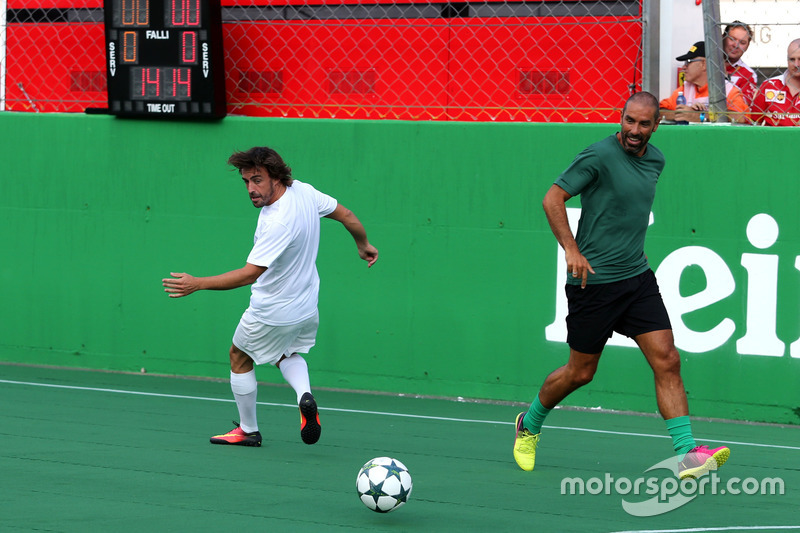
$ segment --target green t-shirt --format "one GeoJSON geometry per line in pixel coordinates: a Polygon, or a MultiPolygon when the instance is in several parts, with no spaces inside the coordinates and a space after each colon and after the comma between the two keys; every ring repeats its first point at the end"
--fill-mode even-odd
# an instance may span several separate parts
{"type": "MultiPolygon", "coordinates": [[[[587,147],[554,182],[572,196],[580,195],[582,209],[576,240],[579,249],[589,262],[596,274],[589,273],[587,284],[607,283],[631,278],[646,271],[649,267],[644,251],[644,243],[657,182],[665,164],[665,158],[660,150],[649,144],[642,158],[625,153],[615,134],[587,147]]],[[[568,276],[566,281],[571,284],[581,284],[581,279],[568,276]]]]}

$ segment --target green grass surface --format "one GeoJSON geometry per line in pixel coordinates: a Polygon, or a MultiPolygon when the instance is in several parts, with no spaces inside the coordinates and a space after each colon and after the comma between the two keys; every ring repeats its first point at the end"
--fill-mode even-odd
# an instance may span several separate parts
{"type": "Polygon", "coordinates": [[[647,496],[608,494],[561,494],[562,479],[671,477],[666,470],[644,472],[672,454],[663,421],[652,417],[583,411],[556,410],[546,422],[534,472],[522,472],[512,460],[513,420],[520,407],[317,390],[323,433],[319,444],[310,447],[301,442],[294,393],[286,387],[259,387],[259,426],[265,441],[260,449],[210,445],[207,437],[229,430],[237,412],[227,383],[142,375],[120,374],[9,365],[0,365],[0,473],[3,481],[0,502],[0,531],[84,532],[89,531],[371,531],[376,532],[433,531],[501,532],[516,530],[538,531],[774,531],[800,528],[800,428],[695,420],[693,425],[696,438],[706,444],[725,443],[733,449],[730,461],[717,473],[723,484],[735,478],[782,478],[784,495],[704,494],[667,513],[645,517],[630,516],[622,507],[622,500],[643,501],[647,496]],[[408,466],[415,484],[409,503],[391,514],[374,514],[360,503],[355,492],[355,475],[366,460],[379,455],[395,456],[408,466]]]}

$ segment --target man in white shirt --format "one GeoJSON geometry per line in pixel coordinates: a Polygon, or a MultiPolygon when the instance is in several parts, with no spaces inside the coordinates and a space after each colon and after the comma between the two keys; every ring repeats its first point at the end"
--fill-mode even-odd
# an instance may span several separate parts
{"type": "Polygon", "coordinates": [[[331,197],[291,177],[291,170],[278,153],[267,147],[255,147],[245,152],[235,152],[227,162],[238,169],[254,207],[260,208],[253,246],[244,267],[215,276],[195,277],[185,273],[173,273],[161,282],[171,299],[186,296],[198,290],[228,290],[252,284],[250,305],[244,313],[235,332],[230,350],[231,386],[241,420],[232,431],[211,437],[211,443],[251,446],[260,446],[262,440],[256,417],[257,385],[254,364],[272,364],[278,367],[286,380],[295,391],[301,415],[301,439],[307,444],[317,443],[321,433],[317,405],[311,392],[307,363],[301,355],[314,346],[319,322],[317,309],[319,281],[316,265],[320,234],[320,218],[325,217],[341,222],[355,240],[359,255],[371,267],[378,259],[378,250],[369,243],[364,226],[353,213],[331,197]]]}

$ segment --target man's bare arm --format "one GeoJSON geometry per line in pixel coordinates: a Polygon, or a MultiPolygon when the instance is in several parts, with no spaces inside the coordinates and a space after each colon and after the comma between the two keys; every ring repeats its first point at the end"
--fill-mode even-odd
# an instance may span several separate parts
{"type": "Polygon", "coordinates": [[[575,278],[580,277],[582,281],[581,286],[585,288],[589,273],[595,273],[588,261],[581,253],[570,228],[565,203],[572,196],[558,185],[552,185],[543,199],[543,206],[548,222],[555,237],[564,250],[569,274],[575,278]]]}
{"type": "Polygon", "coordinates": [[[229,290],[254,283],[262,273],[266,271],[266,267],[246,263],[244,267],[218,275],[206,277],[195,277],[185,273],[169,273],[173,277],[163,279],[162,284],[171,298],[177,298],[186,296],[198,290],[229,290]]]}

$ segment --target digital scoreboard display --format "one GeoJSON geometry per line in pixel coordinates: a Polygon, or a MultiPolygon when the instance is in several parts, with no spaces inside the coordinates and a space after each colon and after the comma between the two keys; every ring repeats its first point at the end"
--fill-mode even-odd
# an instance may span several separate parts
{"type": "Polygon", "coordinates": [[[108,112],[116,116],[179,118],[220,118],[226,115],[224,65],[223,59],[220,0],[104,0],[108,101],[108,112]]]}

